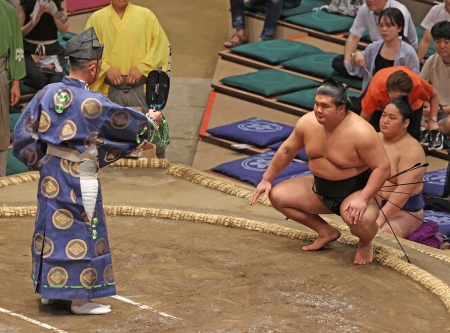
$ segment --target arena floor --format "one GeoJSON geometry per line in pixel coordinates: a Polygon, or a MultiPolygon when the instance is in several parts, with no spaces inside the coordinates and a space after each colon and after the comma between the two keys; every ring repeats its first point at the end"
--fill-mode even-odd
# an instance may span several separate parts
{"type": "Polygon", "coordinates": [[[352,264],[356,243],[339,220],[331,215],[325,217],[343,230],[343,236],[324,250],[316,252],[303,252],[300,247],[314,239],[314,235],[300,225],[286,220],[263,200],[251,207],[246,198],[251,192],[251,188],[179,165],[173,165],[168,168],[104,168],[100,173],[118,293],[117,297],[104,298],[98,301],[112,306],[112,313],[101,316],[78,316],[70,313],[68,301],[46,306],[41,305],[39,294],[34,294],[30,277],[31,265],[30,250],[36,200],[37,173],[29,173],[19,178],[3,178],[0,193],[4,203],[0,210],[1,235],[0,240],[0,280],[3,286],[0,301],[0,332],[309,332],[450,332],[450,273],[448,252],[434,250],[406,241],[401,241],[412,264],[408,264],[392,238],[380,232],[376,239],[377,261],[370,265],[361,267],[352,264]]]}
{"type": "MultiPolygon", "coordinates": [[[[391,332],[395,333],[450,332],[450,254],[406,241],[401,242],[412,264],[408,264],[398,245],[392,237],[380,232],[376,238],[376,261],[369,266],[353,266],[356,242],[337,216],[324,216],[328,221],[342,230],[342,237],[322,251],[305,253],[300,248],[314,239],[315,235],[301,225],[286,220],[263,200],[250,207],[247,199],[253,188],[197,170],[207,170],[221,161],[237,158],[239,154],[208,145],[187,132],[198,128],[201,116],[185,125],[195,106],[203,113],[208,92],[203,89],[193,89],[192,83],[179,95],[173,87],[166,112],[168,119],[173,111],[173,146],[169,146],[171,165],[159,168],[107,167],[100,172],[118,295],[97,301],[111,305],[112,312],[102,316],[79,316],[71,314],[68,302],[60,302],[50,306],[41,306],[39,295],[33,293],[30,250],[36,204],[37,174],[31,173],[16,177],[0,178],[0,282],[2,286],[0,298],[0,332],[99,332],[294,332],[364,332],[391,332]],[[196,171],[178,163],[187,163],[193,160],[196,171]],[[196,100],[184,101],[185,96],[196,100]],[[184,158],[187,149],[190,155],[184,158]]],[[[229,21],[228,2],[221,0],[160,1],[152,0],[134,0],[135,4],[147,6],[157,14],[173,45],[172,75],[176,84],[187,86],[184,79],[211,80],[216,70],[217,54],[228,35],[229,21]]],[[[251,108],[245,102],[231,103],[223,96],[216,99],[224,101],[223,114],[232,115],[251,108]]],[[[70,31],[81,33],[89,14],[70,16],[70,31]]]]}

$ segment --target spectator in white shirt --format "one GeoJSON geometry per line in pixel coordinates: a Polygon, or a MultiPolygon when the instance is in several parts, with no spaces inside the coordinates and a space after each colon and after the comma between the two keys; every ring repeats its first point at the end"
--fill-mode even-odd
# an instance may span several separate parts
{"type": "Polygon", "coordinates": [[[419,59],[419,62],[423,60],[427,52],[432,38],[431,31],[432,27],[437,23],[443,21],[450,21],[450,0],[444,0],[444,2],[439,4],[432,7],[421,23],[421,25],[425,30],[417,51],[419,59]]]}
{"type": "Polygon", "coordinates": [[[352,55],[356,50],[359,42],[364,33],[368,30],[372,42],[376,41],[381,39],[378,28],[379,14],[386,8],[398,8],[402,13],[405,19],[404,34],[408,39],[411,45],[417,50],[418,44],[418,39],[414,24],[407,8],[402,4],[394,0],[366,0],[366,3],[361,6],[350,29],[350,33],[345,44],[344,55],[340,55],[333,59],[333,67],[340,75],[349,76],[345,68],[352,55]]]}

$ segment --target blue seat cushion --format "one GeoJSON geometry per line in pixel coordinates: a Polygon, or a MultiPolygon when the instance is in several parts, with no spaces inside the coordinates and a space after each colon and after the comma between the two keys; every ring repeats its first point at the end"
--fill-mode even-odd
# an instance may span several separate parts
{"type": "Polygon", "coordinates": [[[293,126],[265,120],[255,117],[229,124],[216,127],[206,130],[207,133],[216,137],[253,145],[259,147],[266,147],[272,144],[286,139],[290,135],[293,130],[293,126]]]}
{"type": "Polygon", "coordinates": [[[444,193],[444,185],[445,187],[447,169],[443,169],[439,170],[426,172],[423,178],[424,183],[423,184],[423,194],[436,197],[442,197],[444,193]]]}
{"type": "MultiPolygon", "coordinates": [[[[288,94],[277,96],[276,100],[281,102],[293,105],[309,110],[313,110],[315,101],[315,94],[316,88],[312,89],[307,89],[290,93],[288,94]]],[[[350,97],[357,97],[361,94],[350,90],[347,90],[347,95],[350,97]]]]}
{"type": "Polygon", "coordinates": [[[350,29],[355,18],[351,17],[330,13],[323,11],[316,11],[288,17],[285,20],[285,21],[308,28],[326,33],[336,33],[346,31],[350,29]]]}
{"type": "MultiPolygon", "coordinates": [[[[255,155],[229,162],[224,163],[212,168],[213,171],[218,172],[239,180],[257,186],[262,179],[263,173],[265,172],[273,157],[276,152],[270,151],[269,152],[255,155]]],[[[286,169],[281,172],[275,180],[273,184],[279,179],[308,171],[308,165],[305,163],[295,162],[291,162],[286,169]]]]}
{"type": "Polygon", "coordinates": [[[320,87],[319,83],[313,80],[297,75],[274,69],[266,69],[251,73],[226,77],[219,81],[223,84],[238,88],[269,97],[309,88],[320,87]]]}
{"type": "Polygon", "coordinates": [[[427,222],[433,221],[439,224],[439,232],[449,237],[450,237],[450,213],[430,210],[425,210],[424,213],[424,221],[427,222]]]}
{"type": "MultiPolygon", "coordinates": [[[[296,154],[295,158],[301,160],[305,162],[309,162],[309,158],[306,153],[305,148],[303,148],[303,149],[299,151],[300,152],[296,154]]],[[[268,146],[270,148],[276,151],[277,150],[278,150],[281,145],[284,141],[280,141],[280,142],[275,143],[268,146]]]]}
{"type": "Polygon", "coordinates": [[[274,65],[276,65],[286,60],[317,53],[322,51],[317,47],[307,44],[290,40],[278,39],[263,41],[241,45],[230,49],[231,52],[267,63],[274,65]]]}
{"type": "Polygon", "coordinates": [[[285,61],[280,64],[282,66],[288,69],[302,73],[310,75],[317,76],[323,78],[330,77],[337,74],[332,67],[332,61],[339,54],[332,52],[325,52],[321,51],[314,54],[303,56],[285,61]]]}

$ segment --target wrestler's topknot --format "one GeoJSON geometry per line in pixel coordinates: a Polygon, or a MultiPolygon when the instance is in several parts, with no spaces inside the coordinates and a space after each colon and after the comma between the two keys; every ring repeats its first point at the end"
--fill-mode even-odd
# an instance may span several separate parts
{"type": "Polygon", "coordinates": [[[320,95],[329,96],[333,98],[333,102],[337,105],[345,105],[347,110],[351,107],[352,104],[346,92],[349,87],[345,84],[340,82],[328,76],[323,82],[321,86],[316,90],[315,95],[320,95]]]}

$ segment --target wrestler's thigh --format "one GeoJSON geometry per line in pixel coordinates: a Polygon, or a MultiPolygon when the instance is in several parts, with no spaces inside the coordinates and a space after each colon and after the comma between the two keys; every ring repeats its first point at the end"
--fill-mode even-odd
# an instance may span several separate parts
{"type": "Polygon", "coordinates": [[[312,189],[314,182],[314,178],[311,176],[298,176],[281,182],[272,188],[269,195],[270,201],[275,208],[286,208],[286,207],[298,209],[313,214],[329,214],[333,213],[329,209],[323,202],[321,199],[312,189]]]}
{"type": "MultiPolygon", "coordinates": [[[[377,203],[376,202],[375,198],[372,198],[368,203],[367,207],[363,215],[362,222],[366,222],[366,221],[370,223],[375,222],[378,216],[379,212],[379,207],[377,203]]],[[[348,224],[349,222],[349,218],[348,213],[345,209],[349,203],[359,195],[361,191],[356,191],[347,197],[342,203],[340,207],[341,216],[344,221],[348,224]]]]}
{"type": "MultiPolygon", "coordinates": [[[[423,210],[417,212],[410,212],[400,211],[390,218],[389,222],[391,226],[394,230],[395,234],[400,237],[405,238],[420,227],[423,222],[423,210]]],[[[389,227],[386,223],[384,226],[389,227]]]]}

